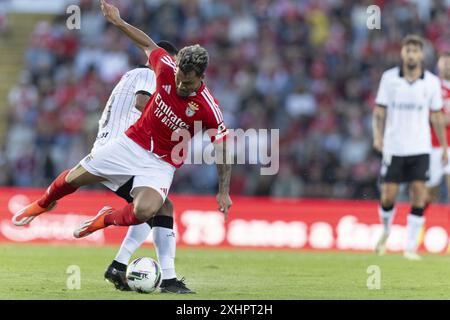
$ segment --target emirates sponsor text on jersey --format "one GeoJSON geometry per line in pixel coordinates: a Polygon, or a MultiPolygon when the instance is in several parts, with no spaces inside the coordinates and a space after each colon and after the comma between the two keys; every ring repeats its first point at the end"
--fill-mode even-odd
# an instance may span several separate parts
{"type": "Polygon", "coordinates": [[[160,94],[158,92],[155,98],[156,107],[154,113],[159,120],[164,124],[172,130],[175,131],[179,129],[184,129],[189,130],[190,126],[187,124],[179,117],[173,112],[172,107],[164,102],[160,94]]]}

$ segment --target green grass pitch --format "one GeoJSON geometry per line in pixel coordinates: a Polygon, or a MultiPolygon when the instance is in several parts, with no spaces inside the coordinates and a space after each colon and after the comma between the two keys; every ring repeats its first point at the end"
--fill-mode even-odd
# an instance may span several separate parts
{"type": "MultiPolygon", "coordinates": [[[[204,249],[178,248],[177,253],[176,265],[178,277],[185,276],[187,285],[197,291],[197,295],[185,295],[181,296],[161,293],[144,294],[117,291],[103,279],[103,272],[115,254],[117,247],[85,247],[30,245],[10,245],[2,244],[0,248],[0,299],[147,299],[151,300],[166,299],[248,299],[252,300],[261,299],[406,299],[450,299],[450,256],[425,255],[423,261],[417,262],[407,261],[399,254],[390,254],[380,257],[367,253],[245,250],[204,249]],[[77,290],[68,290],[66,283],[69,276],[66,269],[71,265],[78,265],[81,271],[81,288],[77,290]],[[370,265],[378,266],[381,273],[381,288],[369,290],[367,286],[367,280],[371,275],[366,272],[370,265]]],[[[139,250],[134,257],[143,256],[155,257],[153,248],[146,247],[139,250]]]]}

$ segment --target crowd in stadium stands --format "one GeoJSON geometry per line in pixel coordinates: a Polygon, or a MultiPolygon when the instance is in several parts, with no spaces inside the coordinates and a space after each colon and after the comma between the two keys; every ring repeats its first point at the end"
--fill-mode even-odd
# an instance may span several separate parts
{"type": "MultiPolygon", "coordinates": [[[[181,48],[185,45],[199,43],[207,48],[211,57],[206,79],[208,86],[219,100],[228,128],[280,129],[280,166],[278,175],[260,175],[260,165],[234,165],[231,187],[232,194],[300,197],[375,198],[378,194],[377,182],[381,159],[372,151],[371,110],[381,74],[385,69],[399,63],[400,40],[408,33],[417,33],[429,40],[427,65],[433,72],[437,51],[450,48],[450,1],[412,0],[397,1],[261,0],[185,0],[175,1],[149,0],[145,1],[110,1],[118,5],[125,20],[140,28],[157,40],[167,39],[181,48]],[[381,7],[381,30],[367,28],[367,7],[375,3],[381,7]]],[[[97,1],[81,0],[80,4],[82,17],[80,30],[69,30],[66,26],[67,15],[58,16],[53,22],[39,22],[30,38],[29,46],[24,55],[26,68],[21,75],[18,83],[9,94],[9,127],[6,140],[0,152],[1,185],[28,186],[45,186],[61,171],[74,165],[88,153],[96,135],[98,121],[111,90],[124,72],[145,61],[144,55],[118,30],[105,22],[99,10],[97,1]]],[[[207,165],[186,165],[176,173],[171,192],[215,193],[217,184],[216,167],[207,165]]]]}

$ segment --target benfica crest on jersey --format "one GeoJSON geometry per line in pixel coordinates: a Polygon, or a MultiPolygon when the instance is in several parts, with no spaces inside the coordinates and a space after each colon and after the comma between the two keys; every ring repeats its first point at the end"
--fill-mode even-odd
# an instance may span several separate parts
{"type": "Polygon", "coordinates": [[[194,102],[189,102],[187,107],[186,110],[186,114],[188,117],[192,117],[199,108],[198,104],[194,102]]]}

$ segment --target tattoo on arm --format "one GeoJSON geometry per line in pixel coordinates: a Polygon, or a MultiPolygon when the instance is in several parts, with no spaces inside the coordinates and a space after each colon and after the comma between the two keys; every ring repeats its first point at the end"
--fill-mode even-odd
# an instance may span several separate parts
{"type": "Polygon", "coordinates": [[[219,180],[219,193],[228,193],[229,191],[230,182],[231,174],[231,165],[228,161],[226,143],[226,141],[222,142],[220,147],[216,147],[216,152],[220,153],[221,151],[221,162],[220,160],[216,162],[216,164],[219,180]]]}

